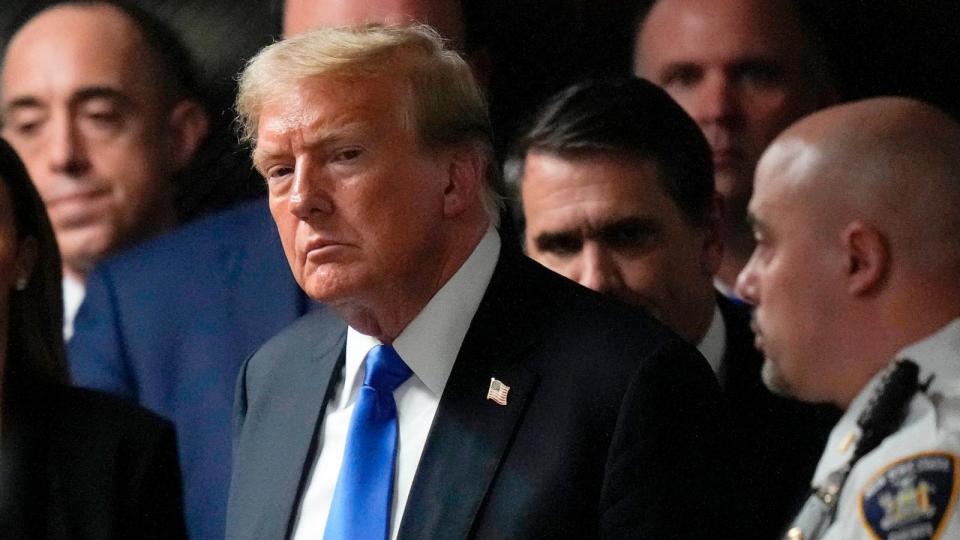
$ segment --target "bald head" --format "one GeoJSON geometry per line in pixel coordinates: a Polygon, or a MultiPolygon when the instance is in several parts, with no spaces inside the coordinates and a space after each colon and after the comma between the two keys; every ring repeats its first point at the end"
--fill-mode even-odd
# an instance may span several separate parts
{"type": "Polygon", "coordinates": [[[960,223],[960,126],[938,109],[918,101],[904,98],[882,97],[829,108],[798,121],[776,139],[758,164],[757,183],[774,181],[792,183],[820,204],[825,217],[840,224],[857,217],[883,232],[897,252],[906,254],[905,263],[914,263],[918,270],[960,274],[960,236],[956,232],[960,223]]]}
{"type": "Polygon", "coordinates": [[[754,192],[748,208],[758,246],[737,280],[737,293],[754,305],[754,321],[759,343],[765,353],[764,378],[769,387],[812,401],[828,401],[845,408],[864,386],[900,349],[934,332],[960,315],[960,180],[960,126],[930,105],[904,98],[876,98],[825,109],[795,123],[776,138],[759,162],[754,192]]]}
{"type": "Polygon", "coordinates": [[[364,24],[368,23],[405,24],[416,22],[427,24],[434,27],[445,39],[451,40],[454,49],[462,50],[464,43],[464,30],[461,4],[459,0],[368,0],[360,3],[355,0],[286,0],[284,10],[283,31],[286,38],[320,27],[332,27],[364,24]]]}

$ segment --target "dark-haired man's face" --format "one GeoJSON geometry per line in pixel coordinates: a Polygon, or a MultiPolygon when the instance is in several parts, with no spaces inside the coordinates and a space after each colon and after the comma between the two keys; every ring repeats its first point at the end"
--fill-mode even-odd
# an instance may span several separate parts
{"type": "Polygon", "coordinates": [[[804,66],[805,42],[797,16],[785,0],[660,0],[649,13],[637,38],[635,72],[664,88],[701,127],[712,148],[717,189],[725,199],[729,210],[742,220],[751,193],[754,170],[762,152],[777,134],[796,119],[818,108],[823,103],[823,89],[810,79],[804,66]]]}
{"type": "Polygon", "coordinates": [[[39,15],[17,33],[6,52],[2,83],[3,135],[19,153],[46,205],[63,257],[66,271],[80,276],[108,252],[168,227],[173,219],[170,177],[174,168],[173,128],[159,91],[146,73],[149,60],[142,39],[131,22],[114,7],[103,5],[57,7],[39,15]]]}
{"type": "Polygon", "coordinates": [[[713,310],[714,300],[711,277],[719,264],[720,242],[704,228],[692,225],[664,191],[657,167],[653,162],[604,153],[594,153],[569,159],[548,153],[533,151],[526,156],[521,187],[526,228],[525,242],[528,255],[545,266],[585,286],[647,308],[655,316],[693,343],[698,342],[713,310]]]}

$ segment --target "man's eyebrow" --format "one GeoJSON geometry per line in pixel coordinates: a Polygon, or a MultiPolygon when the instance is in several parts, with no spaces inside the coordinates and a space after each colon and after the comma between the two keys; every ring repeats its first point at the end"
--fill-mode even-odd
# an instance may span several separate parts
{"type": "Polygon", "coordinates": [[[545,249],[562,240],[564,241],[574,239],[579,239],[579,235],[573,230],[563,230],[559,231],[542,232],[533,239],[539,249],[545,249]]]}
{"type": "MultiPolygon", "coordinates": [[[[71,98],[71,102],[81,102],[100,98],[113,100],[125,105],[131,102],[129,97],[117,89],[105,86],[93,86],[82,88],[75,92],[71,98]]],[[[5,114],[9,114],[12,111],[29,108],[42,107],[43,103],[38,97],[31,95],[26,95],[13,98],[3,108],[5,114]]]]}
{"type": "MultiPolygon", "coordinates": [[[[311,140],[306,141],[306,148],[311,149],[322,148],[332,146],[345,139],[363,136],[369,131],[363,124],[357,122],[344,125],[332,130],[320,128],[317,133],[313,134],[311,140]]],[[[266,149],[259,145],[254,148],[252,155],[252,160],[255,167],[262,162],[278,156],[284,156],[289,152],[281,147],[266,149]]]]}
{"type": "Polygon", "coordinates": [[[107,99],[116,101],[124,105],[129,104],[132,100],[126,94],[115,88],[104,86],[92,86],[82,88],[74,93],[70,100],[75,103],[86,101],[93,99],[107,99]]]}

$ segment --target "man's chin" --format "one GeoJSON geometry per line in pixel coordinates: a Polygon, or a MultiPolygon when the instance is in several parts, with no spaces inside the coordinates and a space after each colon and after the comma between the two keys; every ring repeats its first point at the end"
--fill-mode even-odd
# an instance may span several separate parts
{"type": "Polygon", "coordinates": [[[768,358],[765,358],[762,367],[761,377],[764,384],[772,393],[785,397],[792,398],[797,398],[792,386],[784,376],[782,372],[776,364],[768,358]]]}

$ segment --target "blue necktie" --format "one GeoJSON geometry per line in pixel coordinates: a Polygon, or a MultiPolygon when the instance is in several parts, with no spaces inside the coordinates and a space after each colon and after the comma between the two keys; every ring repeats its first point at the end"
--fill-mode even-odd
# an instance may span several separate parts
{"type": "Polygon", "coordinates": [[[412,372],[390,345],[377,345],[368,352],[365,359],[366,373],[351,419],[343,461],[338,478],[324,535],[324,540],[359,540],[388,538],[394,478],[398,432],[397,414],[393,391],[409,378],[412,372]]]}

